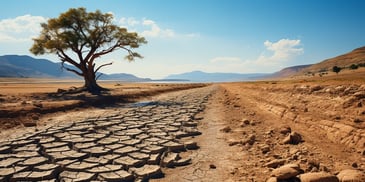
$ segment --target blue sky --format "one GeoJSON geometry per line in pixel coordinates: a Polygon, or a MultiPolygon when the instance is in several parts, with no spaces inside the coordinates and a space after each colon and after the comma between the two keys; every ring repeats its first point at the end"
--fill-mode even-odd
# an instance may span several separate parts
{"type": "MultiPolygon", "coordinates": [[[[58,17],[60,13],[65,12],[70,8],[85,7],[89,11],[99,10],[113,13],[116,24],[137,32],[148,40],[148,44],[144,45],[136,51],[142,54],[145,58],[134,62],[128,62],[122,58],[127,54],[121,50],[100,58],[99,64],[113,61],[114,65],[101,70],[108,73],[130,73],[140,77],[146,77],[158,79],[174,73],[180,73],[198,70],[209,72],[233,72],[237,73],[274,72],[288,66],[315,63],[350,51],[359,47],[365,46],[365,1],[357,0],[233,0],[226,1],[222,0],[79,0],[64,0],[60,1],[42,0],[13,0],[1,3],[0,12],[0,55],[15,54],[35,56],[28,51],[32,44],[31,38],[37,36],[40,31],[39,24],[50,18],[58,17]]],[[[57,57],[53,55],[43,55],[36,58],[45,58],[58,61],[57,57]]]]}

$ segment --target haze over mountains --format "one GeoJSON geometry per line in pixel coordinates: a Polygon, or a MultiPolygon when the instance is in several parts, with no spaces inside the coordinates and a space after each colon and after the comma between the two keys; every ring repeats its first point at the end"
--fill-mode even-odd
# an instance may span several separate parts
{"type": "MultiPolygon", "coordinates": [[[[262,73],[252,73],[248,74],[232,73],[208,73],[200,71],[194,71],[186,73],[170,75],[161,80],[153,80],[149,78],[140,78],[134,75],[125,73],[109,74],[102,73],[100,80],[114,80],[136,82],[161,81],[179,81],[202,82],[223,82],[246,81],[251,81],[265,79],[287,78],[296,75],[303,75],[309,72],[314,73],[320,72],[324,70],[330,71],[334,65],[344,68],[346,68],[353,64],[357,65],[360,64],[365,64],[365,47],[360,47],[348,53],[328,59],[313,65],[303,65],[288,67],[272,74],[262,73]]],[[[59,78],[63,79],[69,78],[73,79],[77,78],[81,79],[80,77],[70,72],[61,69],[61,63],[55,63],[46,59],[37,59],[29,56],[11,55],[7,55],[3,56],[0,56],[0,77],[21,77],[44,78],[59,78]]],[[[65,66],[71,66],[65,64],[65,66]]]]}

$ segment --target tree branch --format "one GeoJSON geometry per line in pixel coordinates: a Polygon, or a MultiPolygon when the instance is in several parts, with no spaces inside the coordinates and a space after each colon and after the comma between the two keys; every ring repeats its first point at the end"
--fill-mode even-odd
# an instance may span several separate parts
{"type": "Polygon", "coordinates": [[[80,69],[80,64],[79,64],[72,59],[67,55],[65,54],[63,50],[59,49],[58,48],[57,55],[61,58],[62,62],[68,62],[76,67],[80,69]]]}
{"type": "Polygon", "coordinates": [[[83,74],[73,69],[65,67],[64,65],[64,61],[63,60],[61,66],[62,64],[62,69],[66,69],[66,70],[74,73],[80,76],[83,76],[83,74]]]}
{"type": "Polygon", "coordinates": [[[95,73],[97,73],[101,68],[105,66],[111,65],[114,63],[112,62],[108,63],[107,63],[99,66],[94,72],[95,73]]]}
{"type": "Polygon", "coordinates": [[[118,43],[108,49],[100,51],[100,52],[94,54],[93,57],[96,57],[94,59],[101,56],[109,53],[113,51],[117,48],[120,47],[118,43]]]}

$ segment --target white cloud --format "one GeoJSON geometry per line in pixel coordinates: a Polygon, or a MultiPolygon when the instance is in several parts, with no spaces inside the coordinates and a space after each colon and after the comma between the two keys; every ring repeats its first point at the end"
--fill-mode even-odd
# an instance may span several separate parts
{"type": "Polygon", "coordinates": [[[282,40],[280,40],[276,42],[271,42],[267,40],[264,43],[265,46],[267,50],[273,52],[272,56],[261,55],[258,57],[257,62],[268,63],[279,62],[283,62],[288,61],[297,56],[303,54],[304,50],[301,46],[300,41],[301,40],[280,39],[282,40]]]}
{"type": "Polygon", "coordinates": [[[176,33],[174,29],[161,27],[156,21],[150,19],[142,18],[144,19],[139,19],[131,17],[128,18],[124,17],[116,21],[119,25],[123,26],[129,29],[129,30],[139,32],[140,35],[145,37],[160,38],[178,38],[176,37],[183,38],[193,38],[200,37],[200,34],[196,33],[181,34],[177,33],[176,33]]]}
{"type": "Polygon", "coordinates": [[[152,20],[145,19],[142,23],[145,27],[149,27],[149,29],[147,30],[142,31],[141,35],[147,37],[174,37],[175,35],[175,34],[174,30],[170,29],[162,29],[152,20]]]}
{"type": "Polygon", "coordinates": [[[32,37],[33,37],[38,34],[41,30],[41,28],[40,23],[44,23],[47,19],[41,16],[23,15],[24,16],[19,16],[12,19],[6,19],[0,20],[0,40],[1,42],[12,41],[30,41],[32,37]]]}

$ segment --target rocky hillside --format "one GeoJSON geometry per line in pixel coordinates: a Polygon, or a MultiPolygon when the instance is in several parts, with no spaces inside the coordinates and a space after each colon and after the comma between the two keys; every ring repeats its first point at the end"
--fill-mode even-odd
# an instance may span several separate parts
{"type": "Polygon", "coordinates": [[[333,58],[327,59],[323,61],[306,68],[301,71],[302,75],[309,72],[313,73],[317,73],[323,71],[330,70],[335,66],[346,68],[350,67],[353,64],[358,65],[365,64],[365,46],[363,47],[357,48],[350,52],[333,58]]]}

